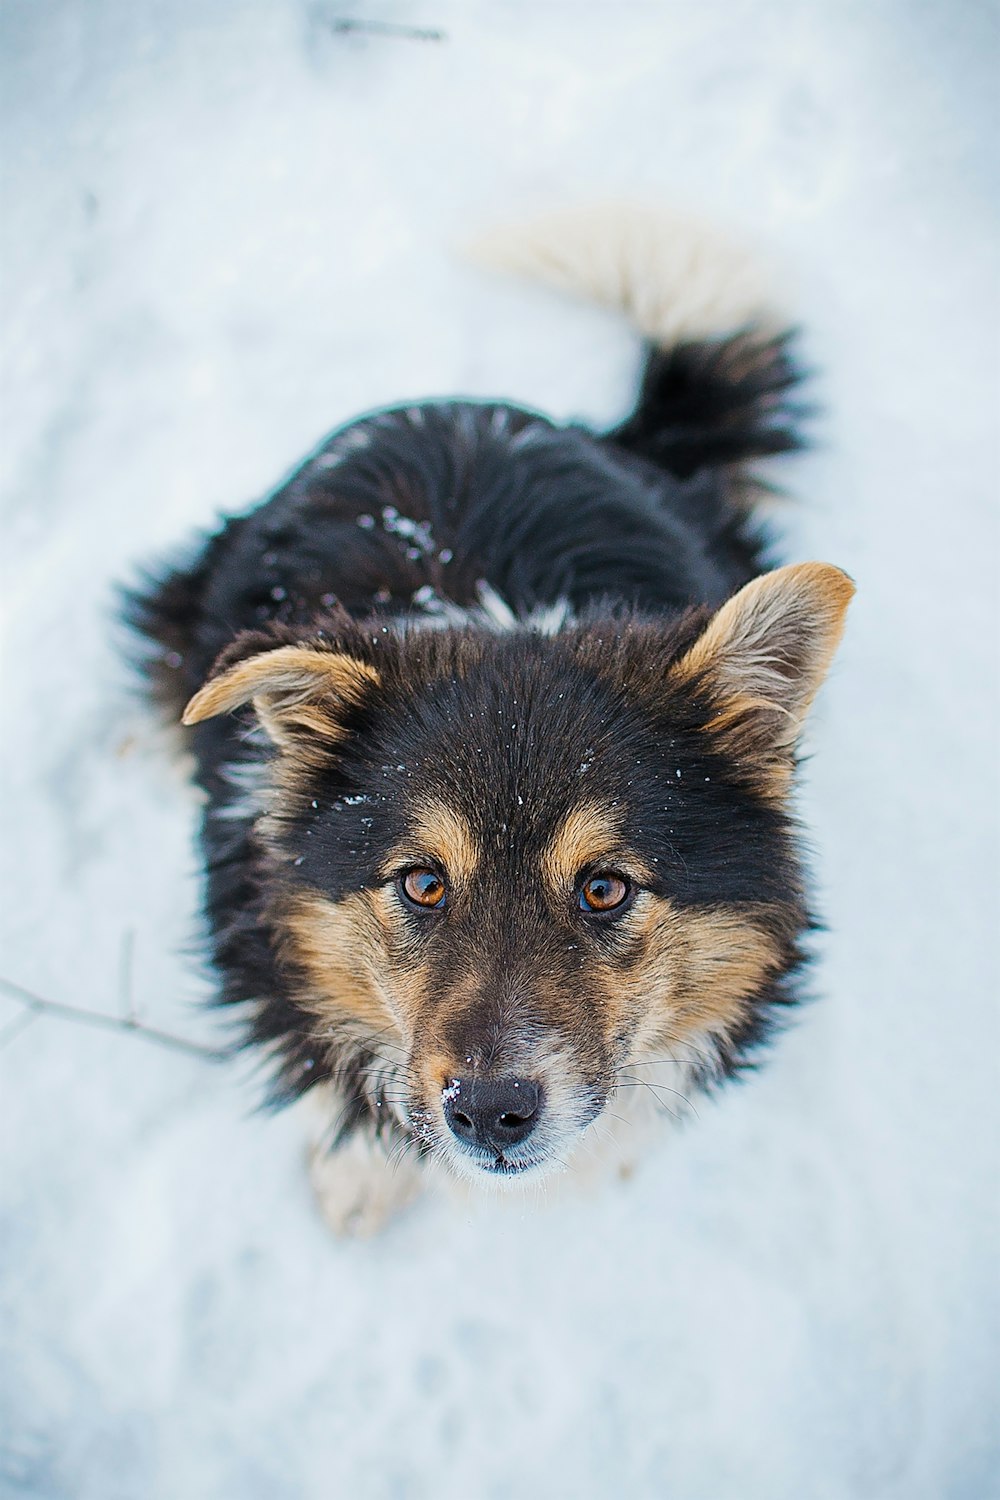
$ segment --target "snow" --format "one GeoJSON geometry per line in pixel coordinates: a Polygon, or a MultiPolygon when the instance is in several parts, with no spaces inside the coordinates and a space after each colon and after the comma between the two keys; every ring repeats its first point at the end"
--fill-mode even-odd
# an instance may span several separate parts
{"type": "Polygon", "coordinates": [[[327,0],[8,2],[3,11],[5,678],[2,974],[47,998],[122,1014],[213,1044],[221,1024],[198,1008],[207,986],[188,956],[199,893],[195,793],[128,686],[111,623],[114,583],[263,491],[341,421],[380,403],[465,392],[608,422],[626,410],[637,344],[611,316],[463,265],[454,247],[515,212],[610,194],[693,204],[775,258],[826,415],[815,450],[780,470],[799,500],[776,508],[782,558],[836,561],[859,582],[847,639],[818,709],[805,795],[828,934],[811,1006],[761,1074],[644,1156],[631,1180],[572,1197],[421,1201],[379,1240],[335,1243],[314,1211],[302,1166],[303,1121],[255,1114],[259,1075],[51,1016],[25,1021],[13,995],[1,999],[0,1101],[0,1494],[44,1500],[230,1500],[657,1496],[678,1500],[977,1500],[1000,1489],[991,1407],[1000,1376],[996,1289],[997,985],[991,926],[996,882],[996,460],[989,436],[996,385],[995,37],[989,8],[903,0],[838,5],[440,0],[367,6],[364,16],[444,37],[339,29],[327,0]]]}

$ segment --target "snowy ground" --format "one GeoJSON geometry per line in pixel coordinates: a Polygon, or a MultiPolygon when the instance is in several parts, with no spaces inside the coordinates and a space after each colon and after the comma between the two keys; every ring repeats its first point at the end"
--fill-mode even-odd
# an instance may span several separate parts
{"type": "Polygon", "coordinates": [[[433,393],[492,393],[604,420],[624,410],[637,357],[633,339],[609,317],[463,267],[452,248],[481,225],[539,205],[612,193],[697,204],[777,255],[827,413],[818,450],[783,470],[800,503],[788,509],[786,557],[835,560],[860,584],[847,642],[820,709],[805,797],[829,925],[813,1006],[759,1078],[701,1111],[622,1187],[542,1208],[425,1202],[374,1245],[335,1244],[316,1218],[301,1169],[299,1121],[254,1117],[255,1080],[135,1038],[47,1017],[23,1025],[18,1001],[3,998],[0,1494],[44,1500],[482,1500],[632,1496],[690,1500],[980,1500],[1000,1488],[988,1410],[1000,1376],[995,1282],[997,1090],[995,887],[997,472],[988,434],[996,388],[995,36],[987,4],[864,2],[421,0],[413,6],[269,0],[8,0],[3,10],[6,590],[2,975],[49,998],[114,1012],[125,1003],[122,946],[134,945],[133,997],[146,1021],[210,1042],[204,981],[184,955],[198,904],[193,799],[127,688],[109,628],[113,581],[267,487],[328,428],[370,404],[433,393]],[[345,13],[443,31],[440,39],[336,33],[330,20],[345,13]]]}

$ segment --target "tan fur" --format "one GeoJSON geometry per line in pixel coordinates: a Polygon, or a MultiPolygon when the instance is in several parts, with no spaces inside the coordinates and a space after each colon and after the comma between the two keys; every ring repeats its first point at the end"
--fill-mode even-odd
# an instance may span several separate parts
{"type": "Polygon", "coordinates": [[[642,980],[651,994],[659,994],[650,1016],[654,1024],[660,1023],[680,1041],[699,1035],[725,1035],[739,1025],[745,1016],[747,1002],[781,964],[776,940],[746,913],[737,907],[679,908],[665,898],[653,897],[647,929],[648,948],[642,966],[642,980]]]}
{"type": "Polygon", "coordinates": [[[542,875],[557,896],[572,888],[581,870],[589,864],[606,859],[618,845],[622,818],[611,809],[591,801],[573,810],[550,842],[542,858],[542,875]]]}
{"type": "Polygon", "coordinates": [[[575,998],[580,1017],[571,1029],[571,1037],[595,1019],[600,1022],[608,1047],[623,1031],[628,1037],[627,1056],[639,1056],[651,1046],[711,1036],[725,1036],[744,1020],[747,1004],[780,964],[779,942],[763,925],[761,916],[730,905],[693,909],[647,891],[641,893],[618,929],[623,947],[620,956],[589,961],[586,986],[575,998]]]}
{"type": "Polygon", "coordinates": [[[354,1025],[362,1035],[400,1034],[401,1019],[380,978],[388,963],[379,911],[371,893],[358,891],[336,903],[318,892],[302,891],[289,900],[280,915],[284,952],[304,974],[308,984],[299,999],[326,1025],[354,1025]]]}
{"type": "Polygon", "coordinates": [[[365,690],[380,683],[376,669],[343,653],[319,650],[302,644],[260,653],[209,679],[189,702],[182,717],[183,725],[192,725],[222,713],[230,712],[251,700],[270,737],[280,742],[292,728],[306,729],[327,739],[336,739],[340,733],[336,716],[321,700],[332,699],[335,705],[358,701],[365,690]]]}
{"type": "Polygon", "coordinates": [[[469,823],[456,811],[440,801],[430,799],[420,804],[410,818],[410,835],[393,850],[384,869],[387,876],[407,861],[416,865],[428,860],[444,872],[449,884],[466,885],[472,880],[480,860],[480,850],[469,823]]]}
{"type": "Polygon", "coordinates": [[[781,568],[754,579],[719,609],[697,642],[671,670],[675,680],[701,683],[717,706],[706,726],[737,760],[757,768],[760,790],[781,797],[788,791],[792,770],[792,755],[809,708],[825,676],[844,631],[847,608],[856,588],[843,571],[828,564],[806,563],[781,568]]]}
{"type": "Polygon", "coordinates": [[[612,203],[552,213],[527,223],[499,229],[470,245],[469,256],[486,267],[525,276],[624,313],[640,333],[666,348],[678,342],[723,336],[752,326],[767,332],[776,331],[785,320],[776,315],[769,277],[754,257],[694,218],[629,203],[612,203]]]}
{"type": "Polygon", "coordinates": [[[434,1049],[423,1054],[420,1058],[418,1068],[419,1079],[428,1099],[436,1098],[453,1077],[467,1074],[469,1070],[463,1058],[434,1049]]]}

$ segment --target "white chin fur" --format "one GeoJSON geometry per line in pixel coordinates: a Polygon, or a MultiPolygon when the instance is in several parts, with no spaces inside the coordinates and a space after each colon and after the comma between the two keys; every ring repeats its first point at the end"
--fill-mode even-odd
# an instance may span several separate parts
{"type": "Polygon", "coordinates": [[[443,1160],[447,1167],[459,1180],[487,1189],[507,1191],[534,1185],[565,1170],[563,1163],[551,1158],[544,1158],[524,1168],[507,1172],[489,1170],[478,1164],[475,1159],[450,1149],[443,1160]]]}
{"type": "Polygon", "coordinates": [[[521,275],[624,313],[639,332],[661,346],[727,335],[752,326],[764,332],[776,332],[784,325],[769,289],[771,280],[753,255],[695,218],[629,203],[607,203],[552,213],[526,223],[498,229],[477,239],[467,249],[472,260],[488,268],[521,275]]]}

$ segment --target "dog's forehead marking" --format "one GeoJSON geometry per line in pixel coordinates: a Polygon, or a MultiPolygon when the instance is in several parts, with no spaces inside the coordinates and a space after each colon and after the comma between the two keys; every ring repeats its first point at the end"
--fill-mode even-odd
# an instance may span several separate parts
{"type": "Polygon", "coordinates": [[[406,858],[417,851],[439,863],[453,881],[464,884],[471,880],[480,863],[480,848],[469,822],[452,806],[436,798],[422,801],[409,815],[409,829],[413,847],[407,842],[406,858]]]}
{"type": "Polygon", "coordinates": [[[587,802],[573,809],[554,832],[543,853],[541,864],[543,875],[554,890],[559,891],[574,882],[580,870],[588,864],[607,855],[619,843],[623,819],[619,810],[593,802],[587,802]]]}

